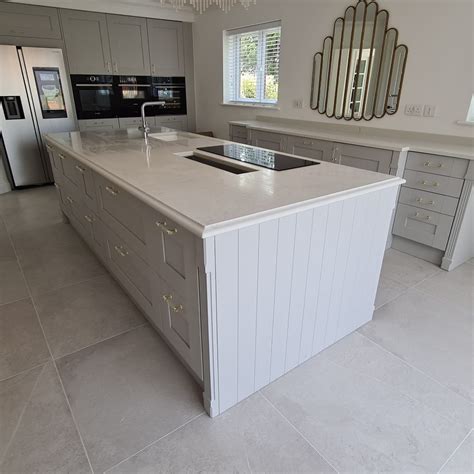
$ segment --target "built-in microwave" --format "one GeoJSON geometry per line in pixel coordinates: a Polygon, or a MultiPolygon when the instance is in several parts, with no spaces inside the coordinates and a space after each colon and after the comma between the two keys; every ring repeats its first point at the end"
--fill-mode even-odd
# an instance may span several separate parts
{"type": "MultiPolygon", "coordinates": [[[[119,117],[139,117],[141,113],[141,105],[145,102],[153,100],[152,93],[152,79],[148,76],[114,76],[114,87],[118,102],[118,113],[119,117]]],[[[149,111],[147,111],[147,115],[149,115],[149,111]]]]}
{"type": "Polygon", "coordinates": [[[78,119],[114,118],[118,116],[117,105],[113,84],[113,76],[105,75],[71,75],[71,79],[76,110],[78,119]]]}
{"type": "Polygon", "coordinates": [[[161,106],[153,108],[154,115],[184,115],[187,113],[185,77],[152,77],[152,100],[165,102],[165,104],[161,106]]]}

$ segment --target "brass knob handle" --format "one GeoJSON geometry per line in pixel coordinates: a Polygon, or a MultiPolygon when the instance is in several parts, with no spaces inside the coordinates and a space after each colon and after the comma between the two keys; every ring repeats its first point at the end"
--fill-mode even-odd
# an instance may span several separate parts
{"type": "Polygon", "coordinates": [[[170,294],[166,294],[162,296],[163,299],[171,310],[176,313],[178,313],[184,311],[184,306],[181,304],[175,305],[172,303],[173,297],[174,296],[170,294]]]}
{"type": "Polygon", "coordinates": [[[110,186],[106,186],[105,188],[108,193],[114,196],[116,196],[120,193],[118,191],[111,187],[110,186]]]}
{"type": "Polygon", "coordinates": [[[169,235],[173,235],[177,233],[178,231],[178,229],[174,228],[169,228],[167,222],[165,221],[157,221],[156,224],[157,226],[169,235]]]}
{"type": "Polygon", "coordinates": [[[419,212],[417,212],[414,217],[417,218],[427,220],[431,220],[432,218],[432,217],[428,215],[426,216],[421,215],[419,212]]]}
{"type": "Polygon", "coordinates": [[[442,163],[436,164],[431,163],[433,162],[428,161],[424,163],[425,168],[426,167],[433,168],[442,168],[443,166],[443,164],[442,163]]]}
{"type": "Polygon", "coordinates": [[[128,251],[122,247],[120,246],[114,246],[114,248],[117,254],[118,254],[122,257],[126,257],[128,255],[128,251]]]}

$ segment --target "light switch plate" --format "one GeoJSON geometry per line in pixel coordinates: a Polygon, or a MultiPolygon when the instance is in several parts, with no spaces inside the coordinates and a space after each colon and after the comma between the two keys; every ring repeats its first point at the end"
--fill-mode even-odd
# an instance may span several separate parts
{"type": "Polygon", "coordinates": [[[301,109],[303,108],[303,99],[295,99],[293,103],[294,108],[301,109]]]}
{"type": "Polygon", "coordinates": [[[436,106],[434,105],[426,105],[424,106],[423,115],[425,117],[435,117],[436,111],[436,106]]]}
{"type": "Polygon", "coordinates": [[[405,107],[405,115],[412,116],[423,116],[423,105],[421,104],[407,104],[405,107]]]}

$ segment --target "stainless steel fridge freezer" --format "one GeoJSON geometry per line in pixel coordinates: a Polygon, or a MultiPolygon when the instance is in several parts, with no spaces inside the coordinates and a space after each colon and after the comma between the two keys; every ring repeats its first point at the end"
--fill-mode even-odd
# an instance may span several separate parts
{"type": "Polygon", "coordinates": [[[70,92],[62,53],[61,49],[49,48],[19,47],[0,44],[0,130],[3,143],[3,160],[13,188],[51,183],[53,179],[48,155],[41,136],[51,132],[68,131],[76,129],[75,113],[70,92]]]}

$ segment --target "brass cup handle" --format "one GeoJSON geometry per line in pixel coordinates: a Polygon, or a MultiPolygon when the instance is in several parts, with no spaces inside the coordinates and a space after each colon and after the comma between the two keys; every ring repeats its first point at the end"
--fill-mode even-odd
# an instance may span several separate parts
{"type": "Polygon", "coordinates": [[[183,305],[181,304],[175,305],[172,303],[173,297],[171,294],[166,294],[162,296],[163,299],[171,310],[176,313],[182,312],[184,309],[183,305]]]}
{"type": "Polygon", "coordinates": [[[430,205],[434,205],[435,203],[436,202],[432,200],[428,201],[425,201],[425,200],[421,198],[417,198],[416,200],[418,203],[430,205]]]}
{"type": "Polygon", "coordinates": [[[106,186],[105,188],[108,193],[114,196],[117,196],[119,194],[118,191],[113,188],[109,186],[106,186]]]}
{"type": "Polygon", "coordinates": [[[424,163],[425,168],[426,167],[433,168],[443,168],[443,164],[442,163],[436,164],[431,163],[433,162],[428,161],[424,163]]]}
{"type": "Polygon", "coordinates": [[[435,187],[439,187],[439,182],[435,182],[431,183],[427,181],[423,180],[419,182],[421,185],[435,187]]]}
{"type": "Polygon", "coordinates": [[[51,151],[53,151],[53,147],[51,145],[47,144],[46,143],[46,148],[51,151]]]}
{"type": "Polygon", "coordinates": [[[123,247],[118,246],[114,246],[114,249],[118,255],[119,254],[121,257],[125,257],[129,254],[128,253],[123,247]]]}
{"type": "Polygon", "coordinates": [[[86,171],[85,168],[82,167],[78,165],[76,165],[75,168],[77,170],[81,173],[84,173],[86,171]]]}
{"type": "Polygon", "coordinates": [[[94,222],[94,220],[91,216],[85,215],[84,218],[87,222],[92,223],[94,222]]]}
{"type": "Polygon", "coordinates": [[[178,229],[174,228],[169,228],[167,222],[165,221],[157,221],[156,223],[157,227],[158,227],[169,235],[173,235],[177,233],[178,231],[178,229]]]}
{"type": "Polygon", "coordinates": [[[426,220],[430,220],[433,218],[430,216],[424,216],[420,214],[422,213],[417,212],[414,217],[417,218],[426,220]]]}
{"type": "Polygon", "coordinates": [[[58,157],[62,160],[66,159],[65,158],[65,156],[63,154],[59,153],[58,152],[58,157]]]}
{"type": "Polygon", "coordinates": [[[66,199],[70,204],[73,204],[74,200],[69,196],[67,196],[66,199]]]}

